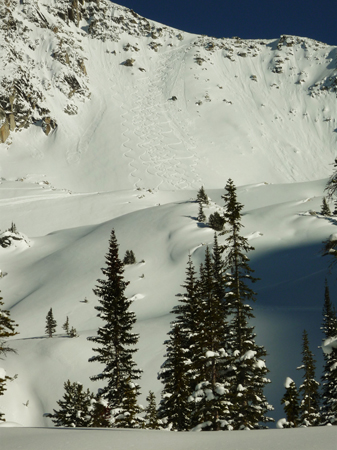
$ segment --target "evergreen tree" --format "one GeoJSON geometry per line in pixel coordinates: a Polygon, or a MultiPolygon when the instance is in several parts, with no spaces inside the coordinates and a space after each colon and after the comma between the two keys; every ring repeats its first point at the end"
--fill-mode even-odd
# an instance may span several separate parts
{"type": "Polygon", "coordinates": [[[327,202],[326,197],[323,197],[321,210],[321,214],[325,216],[331,216],[331,212],[329,206],[327,202]]]}
{"type": "MultiPolygon", "coordinates": [[[[87,338],[98,346],[92,349],[97,354],[88,360],[92,362],[100,362],[105,366],[102,372],[92,377],[92,381],[106,381],[106,385],[101,390],[102,398],[107,400],[108,406],[112,413],[112,423],[114,423],[114,411],[117,416],[125,403],[125,399],[130,395],[130,387],[133,383],[132,393],[136,398],[139,394],[139,386],[132,382],[140,378],[141,373],[133,359],[133,354],[138,350],[134,347],[138,341],[138,335],[132,332],[132,328],[136,320],[135,314],[129,310],[132,302],[125,297],[125,290],[128,284],[124,279],[124,267],[118,256],[118,245],[114,230],[112,229],[109,244],[109,248],[106,258],[106,267],[101,270],[106,279],[99,279],[94,292],[99,298],[100,305],[94,308],[100,313],[98,315],[106,324],[98,329],[97,336],[87,338]]],[[[119,426],[120,421],[114,426],[119,426]]]]}
{"type": "Polygon", "coordinates": [[[201,266],[199,295],[201,302],[201,306],[198,319],[198,329],[195,338],[194,354],[192,360],[192,365],[195,369],[197,374],[197,383],[191,397],[194,401],[193,424],[195,429],[212,430],[231,429],[230,419],[229,382],[227,376],[229,368],[229,355],[227,351],[227,338],[228,328],[226,318],[225,302],[223,300],[224,295],[223,266],[221,258],[221,251],[215,235],[213,261],[208,247],[206,251],[204,265],[201,266]]]}
{"type": "Polygon", "coordinates": [[[220,216],[220,214],[216,211],[212,214],[210,214],[208,222],[209,226],[216,231],[222,231],[224,226],[225,222],[224,218],[220,216]]]}
{"type": "Polygon", "coordinates": [[[157,430],[160,429],[157,413],[157,411],[155,395],[152,391],[149,391],[149,395],[145,398],[148,403],[145,409],[145,427],[149,429],[153,429],[157,430]]]}
{"type": "Polygon", "coordinates": [[[98,393],[92,402],[92,413],[91,411],[92,421],[91,426],[95,428],[102,427],[106,428],[111,426],[110,415],[110,410],[107,401],[100,396],[100,389],[98,393]]]}
{"type": "Polygon", "coordinates": [[[46,321],[46,326],[45,331],[48,336],[49,337],[51,338],[55,332],[56,330],[57,323],[53,316],[52,308],[51,307],[48,313],[47,312],[46,321]]]}
{"type": "Polygon", "coordinates": [[[132,250],[127,250],[124,257],[123,262],[125,265],[134,264],[135,264],[136,260],[134,253],[132,250]]]}
{"type": "Polygon", "coordinates": [[[319,410],[319,391],[318,393],[319,384],[315,379],[315,362],[313,353],[309,350],[309,342],[306,330],[304,330],[303,334],[302,365],[296,369],[300,370],[304,370],[303,378],[304,378],[303,382],[299,389],[300,394],[302,394],[302,399],[300,405],[300,415],[299,424],[303,426],[311,426],[318,425],[320,417],[319,410]]]}
{"type": "Polygon", "coordinates": [[[226,194],[222,197],[225,201],[225,217],[228,228],[220,234],[227,234],[225,246],[225,262],[227,269],[227,289],[226,296],[227,310],[231,312],[233,318],[231,324],[231,342],[233,371],[231,385],[231,399],[233,403],[231,413],[234,429],[250,429],[262,427],[259,423],[273,421],[265,415],[266,411],[273,409],[268,403],[263,393],[263,387],[271,381],[265,377],[268,372],[265,363],[266,350],[261,346],[256,346],[255,339],[254,327],[249,326],[249,319],[253,318],[252,308],[246,302],[250,300],[255,301],[255,293],[247,283],[258,281],[252,275],[253,270],[249,267],[247,253],[254,249],[240,233],[242,227],[241,220],[241,211],[243,207],[237,200],[236,189],[232,180],[228,180],[226,187],[226,194]]]}
{"type": "Polygon", "coordinates": [[[94,395],[88,389],[85,391],[82,384],[76,382],[72,383],[69,380],[63,384],[65,391],[63,399],[56,401],[60,408],[59,410],[53,410],[54,414],[45,414],[45,417],[50,417],[55,425],[58,427],[90,427],[92,424],[92,415],[94,395]]]}
{"type": "Polygon", "coordinates": [[[17,228],[16,226],[12,221],[11,226],[9,229],[10,232],[17,234],[17,228]]]}
{"type": "MultiPolygon", "coordinates": [[[[10,312],[1,308],[4,304],[3,299],[4,298],[0,297],[0,359],[2,359],[9,353],[17,353],[14,349],[8,346],[7,339],[14,336],[18,334],[16,330],[17,325],[14,320],[10,318],[10,312]]],[[[3,395],[6,390],[6,382],[14,379],[7,375],[4,369],[0,368],[0,396],[3,395]]],[[[0,421],[5,421],[4,414],[0,409],[0,421]]]]}
{"type": "Polygon", "coordinates": [[[184,334],[178,324],[173,324],[172,329],[169,333],[169,339],[164,342],[166,348],[165,361],[161,367],[158,377],[164,385],[162,393],[162,398],[159,405],[158,416],[168,428],[178,431],[189,430],[191,422],[191,403],[189,402],[190,386],[189,368],[190,362],[187,357],[186,341],[184,339],[184,334]]]}
{"type": "Polygon", "coordinates": [[[113,420],[112,422],[113,426],[123,428],[144,428],[144,419],[139,417],[139,414],[144,410],[137,404],[137,397],[139,394],[139,386],[131,381],[129,377],[129,380],[125,387],[124,392],[124,396],[121,403],[119,407],[114,410],[111,410],[113,420]]]}
{"type": "Polygon", "coordinates": [[[206,217],[204,213],[202,204],[203,203],[199,202],[199,210],[197,220],[202,223],[206,221],[206,217]]]}
{"type": "Polygon", "coordinates": [[[209,204],[209,199],[205,191],[203,186],[202,185],[197,194],[197,201],[202,204],[207,205],[209,204]]]}
{"type": "Polygon", "coordinates": [[[73,327],[71,327],[71,328],[68,335],[70,338],[74,338],[80,336],[77,334],[77,330],[73,327]]]}
{"type": "Polygon", "coordinates": [[[16,330],[17,325],[14,320],[10,318],[10,312],[1,308],[4,304],[3,299],[4,298],[0,297],[0,359],[7,355],[7,353],[12,352],[17,352],[7,345],[7,339],[14,336],[18,334],[16,330]]]}
{"type": "MultiPolygon", "coordinates": [[[[322,424],[332,423],[333,424],[337,424],[337,349],[332,348],[330,353],[324,353],[324,363],[323,376],[321,377],[322,385],[322,396],[321,419],[322,424]]],[[[324,298],[322,330],[324,336],[324,340],[335,337],[337,336],[337,319],[335,310],[330,299],[329,287],[325,279],[325,293],[324,298]]]]}
{"type": "Polygon", "coordinates": [[[334,169],[333,173],[329,179],[325,188],[325,192],[326,190],[328,194],[328,199],[331,200],[336,192],[337,190],[337,157],[336,157],[333,164],[334,169]]]}
{"type": "Polygon", "coordinates": [[[299,415],[299,395],[295,383],[291,378],[287,377],[285,385],[286,391],[281,401],[284,406],[284,410],[286,415],[287,421],[286,428],[290,428],[297,427],[298,423],[299,415]]]}
{"type": "Polygon", "coordinates": [[[179,430],[187,430],[191,428],[191,423],[192,405],[188,399],[197,382],[199,376],[195,364],[191,365],[196,359],[196,340],[199,330],[199,317],[202,312],[203,305],[201,303],[199,295],[199,282],[197,278],[195,268],[189,255],[186,272],[186,280],[182,286],[184,289],[184,294],[179,294],[179,304],[175,306],[172,312],[176,316],[171,325],[171,330],[169,333],[169,339],[163,343],[167,346],[166,360],[162,366],[158,378],[163,382],[164,386],[158,412],[159,417],[165,422],[167,426],[179,430]]]}
{"type": "Polygon", "coordinates": [[[62,329],[65,331],[68,336],[69,336],[70,329],[69,320],[68,316],[67,315],[65,323],[62,325],[62,329]]]}

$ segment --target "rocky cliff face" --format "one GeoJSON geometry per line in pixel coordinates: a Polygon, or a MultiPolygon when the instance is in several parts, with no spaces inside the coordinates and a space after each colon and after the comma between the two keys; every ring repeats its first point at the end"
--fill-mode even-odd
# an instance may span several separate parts
{"type": "MultiPolygon", "coordinates": [[[[155,39],[163,31],[150,24],[148,20],[139,16],[133,11],[113,4],[107,0],[63,0],[51,1],[29,0],[6,0],[0,6],[0,56],[3,66],[0,76],[0,142],[4,143],[12,132],[26,128],[33,124],[41,126],[46,135],[57,128],[57,117],[48,104],[48,97],[56,88],[64,95],[64,113],[72,115],[78,111],[75,100],[84,101],[90,98],[89,81],[85,64],[86,55],[85,50],[81,45],[81,38],[86,35],[94,39],[118,41],[123,33],[139,36],[151,35],[155,39]],[[47,40],[53,43],[45,51],[41,59],[41,50],[47,40]]],[[[173,30],[169,30],[169,34],[173,35],[173,30]]]]}

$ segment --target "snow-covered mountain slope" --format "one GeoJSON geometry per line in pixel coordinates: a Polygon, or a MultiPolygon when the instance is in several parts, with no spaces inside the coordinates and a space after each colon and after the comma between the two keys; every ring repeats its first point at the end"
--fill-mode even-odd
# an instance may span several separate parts
{"type": "Polygon", "coordinates": [[[238,183],[303,181],[327,176],[329,163],[333,160],[336,142],[336,48],[309,39],[287,36],[273,40],[245,41],[235,38],[214,39],[185,33],[142,18],[132,11],[105,0],[96,1],[6,0],[1,9],[1,58],[5,63],[1,70],[1,101],[3,129],[13,128],[0,150],[3,176],[7,178],[24,177],[29,173],[45,174],[53,185],[78,191],[129,189],[135,187],[168,189],[195,188],[202,184],[217,189],[230,176],[238,183]]]}
{"type": "MultiPolygon", "coordinates": [[[[42,413],[51,412],[63,394],[63,381],[79,381],[94,391],[100,386],[88,380],[101,369],[87,362],[92,355],[92,345],[85,337],[93,335],[101,324],[93,307],[98,303],[92,291],[101,273],[111,228],[115,228],[121,255],[132,248],[139,262],[126,268],[125,275],[130,282],[126,295],[133,298],[140,340],[136,360],[144,372],[141,382],[143,402],[150,388],[159,396],[161,387],[156,378],[165,350],[163,345],[172,317],[169,312],[178,300],[189,252],[197,266],[202,262],[206,245],[212,244],[214,231],[197,223],[196,191],[203,184],[212,201],[205,216],[223,207],[223,187],[230,176],[238,186],[239,199],[244,205],[244,233],[256,250],[249,255],[258,278],[254,321],[258,342],[267,348],[271,382],[265,393],[274,407],[276,420],[283,416],[280,401],[287,375],[300,383],[301,335],[305,327],[317,359],[317,379],[321,371],[320,323],[328,261],[320,256],[321,242],[335,231],[335,221],[309,213],[320,210],[326,179],[330,174],[336,147],[336,48],[305,38],[288,36],[273,40],[245,41],[192,35],[157,24],[108,1],[7,0],[0,5],[0,51],[3,64],[0,70],[0,134],[3,142],[0,146],[0,227],[3,232],[14,222],[23,238],[0,250],[1,294],[21,332],[11,343],[19,352],[0,363],[10,375],[19,374],[0,401],[7,419],[28,426],[44,426],[52,424],[42,413]],[[50,340],[44,335],[45,317],[51,306],[58,324],[57,336],[50,340]],[[67,315],[80,336],[72,340],[64,336],[61,328],[67,315]]],[[[329,278],[332,298],[337,294],[333,276],[329,278]]]]}

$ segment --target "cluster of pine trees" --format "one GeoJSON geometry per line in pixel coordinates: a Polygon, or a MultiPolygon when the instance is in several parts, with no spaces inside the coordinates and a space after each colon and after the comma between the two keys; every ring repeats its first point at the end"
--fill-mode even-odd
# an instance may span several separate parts
{"type": "MultiPolygon", "coordinates": [[[[287,378],[285,385],[286,391],[281,401],[284,406],[284,410],[286,414],[286,421],[282,427],[291,428],[301,426],[312,426],[332,424],[337,425],[337,348],[330,348],[328,353],[326,350],[323,352],[324,360],[323,374],[321,378],[321,393],[319,389],[320,384],[315,378],[316,363],[314,356],[309,347],[309,341],[307,333],[305,329],[303,333],[302,364],[297,369],[303,371],[303,382],[297,390],[295,383],[291,378],[287,378]]],[[[325,290],[323,312],[323,320],[321,328],[324,336],[323,342],[328,342],[332,339],[336,339],[337,335],[337,318],[335,309],[332,304],[328,286],[326,281],[325,290]]]]}
{"type": "MultiPolygon", "coordinates": [[[[46,319],[46,323],[45,332],[48,336],[48,337],[52,338],[56,331],[57,323],[54,317],[52,308],[51,307],[47,314],[46,319]]],[[[66,332],[67,336],[72,338],[77,337],[78,337],[77,330],[72,326],[70,329],[69,319],[67,315],[65,323],[62,326],[63,330],[66,332]]]]}
{"type": "Polygon", "coordinates": [[[253,317],[252,308],[246,303],[256,297],[249,284],[255,282],[247,255],[252,248],[241,234],[241,211],[243,207],[237,200],[235,185],[230,179],[226,186],[224,219],[226,223],[226,244],[220,247],[215,234],[212,255],[208,247],[198,277],[190,257],[187,268],[187,277],[184,286],[186,292],[173,312],[176,316],[166,344],[167,349],[166,360],[159,375],[164,385],[160,406],[156,408],[154,394],[149,393],[145,416],[141,417],[144,411],[138,403],[140,371],[133,359],[139,336],[131,331],[137,318],[130,310],[131,301],[124,295],[128,283],[123,279],[124,265],[118,255],[118,243],[113,229],[111,233],[106,261],[106,267],[102,269],[104,278],[99,280],[94,292],[99,299],[98,314],[105,324],[97,330],[97,335],[89,338],[96,345],[93,349],[95,354],[89,361],[100,362],[104,368],[100,373],[91,377],[92,381],[100,381],[103,386],[96,396],[83,389],[82,385],[72,383],[68,380],[65,384],[66,396],[58,404],[62,408],[49,415],[56,425],[64,424],[64,416],[69,417],[73,426],[82,426],[82,417],[86,417],[88,426],[99,425],[101,417],[105,426],[129,428],[154,428],[163,427],[175,430],[188,430],[194,428],[208,430],[262,428],[263,424],[272,420],[265,415],[271,408],[263,393],[264,385],[270,382],[266,375],[268,371],[264,359],[266,352],[263,347],[256,345],[254,329],[248,322],[253,317]],[[81,408],[81,420],[77,423],[70,412],[65,414],[66,408],[76,408],[71,399],[85,399],[81,408]]]}
{"type": "Polygon", "coordinates": [[[238,201],[234,184],[230,179],[226,186],[224,219],[226,223],[226,240],[224,246],[219,246],[216,234],[214,240],[213,253],[206,249],[204,264],[201,265],[198,277],[190,257],[187,265],[184,295],[180,297],[180,303],[172,312],[176,316],[166,344],[167,348],[166,360],[159,375],[164,385],[163,393],[158,412],[161,419],[173,430],[203,429],[208,430],[262,428],[263,424],[272,420],[264,415],[272,408],[268,403],[263,393],[263,387],[271,381],[266,376],[268,372],[264,359],[266,352],[263,347],[256,345],[254,328],[248,323],[253,316],[252,309],[247,302],[255,299],[255,294],[249,285],[257,280],[252,274],[247,253],[253,249],[241,234],[241,211],[243,207],[238,201]]]}
{"type": "MultiPolygon", "coordinates": [[[[154,393],[149,391],[146,409],[139,405],[140,388],[138,382],[142,373],[133,359],[139,337],[133,330],[137,317],[130,310],[132,301],[124,295],[128,283],[124,278],[124,265],[132,262],[120,260],[118,253],[118,245],[114,230],[111,231],[105,266],[102,270],[104,277],[98,280],[94,292],[100,303],[95,307],[103,324],[89,340],[94,343],[93,354],[89,361],[102,363],[103,368],[101,372],[91,377],[91,381],[100,381],[101,387],[96,394],[84,389],[82,384],[68,380],[64,384],[65,395],[57,403],[60,408],[47,415],[57,426],[78,427],[164,428],[177,431],[190,430],[233,430],[266,428],[266,423],[273,421],[267,415],[273,408],[269,405],[263,392],[265,385],[270,382],[265,362],[266,350],[256,344],[254,327],[249,323],[254,316],[249,302],[254,301],[256,295],[251,286],[259,279],[254,277],[247,254],[254,249],[242,235],[241,213],[243,206],[238,201],[234,183],[228,179],[223,197],[225,204],[220,235],[225,236],[223,245],[219,245],[216,233],[212,249],[206,248],[204,261],[197,272],[189,256],[183,293],[179,295],[179,302],[172,312],[174,316],[167,339],[165,361],[158,375],[164,385],[158,409],[154,393]]],[[[302,365],[297,368],[304,371],[302,386],[297,389],[292,379],[286,379],[286,392],[282,400],[287,418],[284,426],[290,427],[337,423],[337,348],[324,355],[325,365],[322,380],[322,396],[318,392],[319,384],[315,379],[315,360],[309,348],[308,336],[304,330],[303,337],[302,365]]],[[[322,330],[326,339],[337,337],[337,319],[326,284],[322,330]]],[[[13,350],[7,346],[5,339],[16,334],[16,325],[9,317],[9,312],[0,309],[0,357],[13,350]]],[[[46,333],[52,338],[56,324],[51,308],[46,319],[46,333]]],[[[0,396],[4,393],[6,381],[12,378],[0,374],[0,396]]],[[[203,190],[199,192],[199,205],[209,200],[203,190]]],[[[69,318],[62,327],[69,334],[69,318]]],[[[0,413],[0,421],[5,419],[0,413]]]]}

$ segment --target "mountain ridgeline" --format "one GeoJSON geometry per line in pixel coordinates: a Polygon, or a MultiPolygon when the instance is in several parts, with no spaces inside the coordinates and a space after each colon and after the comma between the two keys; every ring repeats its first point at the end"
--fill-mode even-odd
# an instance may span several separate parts
{"type": "Polygon", "coordinates": [[[0,53],[3,66],[0,75],[0,147],[11,149],[11,157],[4,166],[5,176],[14,176],[11,163],[13,158],[18,172],[23,172],[22,157],[32,163],[36,171],[45,173],[60,188],[61,183],[56,170],[50,169],[51,152],[55,166],[66,166],[66,188],[77,190],[105,190],[137,187],[169,189],[174,188],[196,188],[203,184],[207,173],[212,169],[215,188],[230,176],[241,182],[287,182],[308,180],[308,172],[315,168],[318,179],[328,175],[327,166],[333,160],[336,136],[337,48],[306,38],[285,35],[273,40],[243,40],[238,37],[218,39],[186,33],[143,18],[133,11],[106,0],[5,0],[0,6],[0,53]],[[102,166],[106,172],[116,174],[112,179],[91,175],[89,170],[85,183],[80,176],[80,167],[91,167],[93,163],[102,166]],[[250,167],[250,176],[242,180],[241,166],[250,167]],[[261,171],[262,158],[269,171],[261,171]]]}

